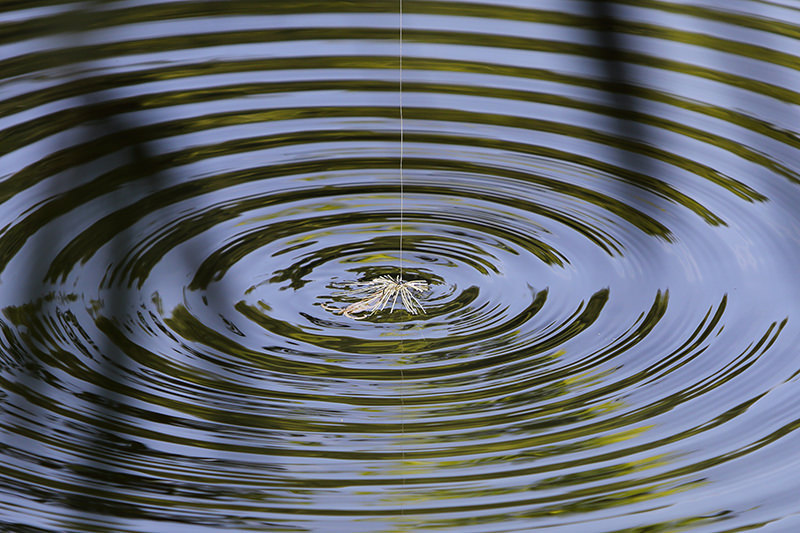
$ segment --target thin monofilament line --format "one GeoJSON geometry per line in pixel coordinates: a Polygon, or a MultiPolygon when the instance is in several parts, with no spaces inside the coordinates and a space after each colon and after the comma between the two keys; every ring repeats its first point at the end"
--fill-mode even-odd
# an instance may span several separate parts
{"type": "Polygon", "coordinates": [[[400,278],[403,279],[403,271],[404,253],[403,249],[404,223],[404,172],[403,168],[404,164],[404,130],[403,107],[403,11],[402,0],[399,0],[399,15],[400,19],[399,28],[399,106],[400,140],[399,169],[400,179],[400,235],[399,244],[400,266],[400,278]]]}
{"type": "MultiPolygon", "coordinates": [[[[400,180],[400,237],[399,241],[400,261],[400,279],[403,279],[403,236],[404,214],[404,178],[403,174],[404,152],[404,133],[403,110],[403,1],[399,0],[399,106],[400,140],[399,168],[400,180]]],[[[404,373],[401,360],[400,373],[401,382],[399,391],[400,403],[400,419],[401,439],[402,439],[405,432],[404,421],[404,396],[403,392],[404,382],[404,373]]],[[[401,474],[403,492],[405,492],[405,475],[402,469],[405,462],[405,451],[401,440],[401,474]]],[[[403,342],[401,336],[400,341],[400,352],[403,353],[403,342]]],[[[401,503],[401,515],[404,515],[404,507],[401,503]]]]}

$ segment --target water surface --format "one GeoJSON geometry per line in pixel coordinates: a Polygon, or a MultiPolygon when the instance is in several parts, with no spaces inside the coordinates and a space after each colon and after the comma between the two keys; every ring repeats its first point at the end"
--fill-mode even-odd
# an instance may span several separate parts
{"type": "Polygon", "coordinates": [[[119,1],[78,4],[42,1],[4,3],[0,16],[0,524],[4,530],[26,532],[350,531],[560,532],[791,531],[800,526],[799,384],[800,142],[800,10],[791,2],[546,1],[404,1],[402,71],[398,2],[119,1]],[[424,316],[388,309],[356,321],[323,308],[348,303],[335,294],[342,282],[399,274],[429,282],[424,316]]]}

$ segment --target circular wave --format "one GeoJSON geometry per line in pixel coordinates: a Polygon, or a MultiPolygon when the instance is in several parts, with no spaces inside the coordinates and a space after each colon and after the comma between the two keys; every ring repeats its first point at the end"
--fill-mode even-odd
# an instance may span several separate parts
{"type": "Polygon", "coordinates": [[[795,390],[797,379],[796,287],[798,172],[796,10],[776,4],[746,4],[750,12],[658,1],[528,4],[509,2],[404,2],[401,135],[398,4],[335,2],[293,6],[240,2],[118,2],[79,11],[71,4],[3,8],[0,182],[0,525],[32,531],[118,530],[424,531],[730,531],[761,527],[786,528],[798,519],[789,495],[797,485],[795,390]],[[400,274],[427,282],[420,315],[398,305],[354,318],[331,311],[354,302],[339,292],[343,284],[400,274]]]}

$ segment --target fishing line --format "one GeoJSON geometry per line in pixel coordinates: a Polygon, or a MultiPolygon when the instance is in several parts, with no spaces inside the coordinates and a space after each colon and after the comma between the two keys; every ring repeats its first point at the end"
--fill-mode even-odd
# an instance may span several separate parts
{"type": "MultiPolygon", "coordinates": [[[[404,208],[404,177],[403,173],[404,155],[404,132],[403,109],[403,0],[399,0],[399,117],[400,135],[399,158],[400,193],[400,236],[399,240],[400,264],[400,279],[403,279],[403,254],[404,208]]],[[[405,493],[406,480],[404,471],[405,459],[405,452],[403,442],[405,432],[404,385],[403,361],[400,360],[400,376],[401,380],[399,394],[400,399],[401,459],[401,474],[402,492],[405,493]]],[[[403,354],[403,340],[400,336],[400,353],[403,354]]],[[[401,515],[404,515],[404,507],[401,502],[401,515]]]]}
{"type": "Polygon", "coordinates": [[[399,164],[400,186],[400,235],[399,244],[400,266],[400,278],[403,279],[403,268],[404,252],[403,247],[404,225],[404,128],[403,105],[403,11],[402,0],[399,0],[399,15],[400,19],[399,24],[399,119],[400,131],[399,164]]]}

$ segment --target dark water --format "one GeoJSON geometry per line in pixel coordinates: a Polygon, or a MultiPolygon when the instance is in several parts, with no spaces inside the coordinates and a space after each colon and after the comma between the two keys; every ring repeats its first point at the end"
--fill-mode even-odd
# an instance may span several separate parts
{"type": "Polygon", "coordinates": [[[168,532],[229,531],[398,532],[402,531],[529,532],[795,531],[800,525],[800,282],[800,5],[786,1],[406,1],[403,7],[403,218],[400,212],[400,22],[398,2],[166,2],[136,0],[103,3],[3,2],[0,22],[0,529],[15,532],[168,532]],[[358,322],[322,308],[345,303],[334,295],[338,283],[398,274],[402,228],[404,276],[429,282],[424,315],[384,310],[358,322]]]}

